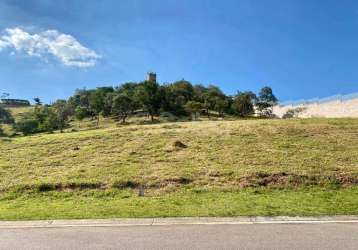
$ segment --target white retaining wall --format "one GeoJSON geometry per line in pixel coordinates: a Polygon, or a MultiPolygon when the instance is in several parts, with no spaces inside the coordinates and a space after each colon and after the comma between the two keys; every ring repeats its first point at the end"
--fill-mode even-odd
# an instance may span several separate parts
{"type": "Polygon", "coordinates": [[[298,114],[298,117],[303,118],[321,117],[332,118],[356,117],[358,117],[358,98],[355,99],[345,100],[335,100],[324,102],[319,102],[306,104],[294,105],[290,105],[280,106],[278,105],[273,108],[273,113],[279,117],[282,117],[289,109],[293,109],[301,107],[305,110],[298,114]]]}

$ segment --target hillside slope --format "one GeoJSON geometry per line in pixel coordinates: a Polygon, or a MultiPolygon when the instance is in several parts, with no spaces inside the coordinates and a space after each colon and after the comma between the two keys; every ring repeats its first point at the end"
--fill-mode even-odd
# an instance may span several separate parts
{"type": "Polygon", "coordinates": [[[264,120],[214,121],[171,123],[152,125],[133,125],[75,132],[47,134],[0,140],[0,218],[14,219],[19,218],[70,218],[158,216],[301,214],[358,214],[358,119],[310,119],[306,120],[264,120]],[[145,197],[136,197],[141,186],[145,187],[145,197]],[[306,199],[302,206],[297,206],[296,201],[306,199]],[[51,213],[47,207],[52,207],[51,213]]]}

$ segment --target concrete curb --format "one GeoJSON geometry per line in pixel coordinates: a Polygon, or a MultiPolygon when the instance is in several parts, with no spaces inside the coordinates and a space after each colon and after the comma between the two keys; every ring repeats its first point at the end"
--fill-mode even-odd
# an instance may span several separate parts
{"type": "Polygon", "coordinates": [[[27,221],[0,221],[0,229],[23,228],[52,228],[75,227],[112,227],[135,226],[152,226],[175,225],[213,225],[218,224],[225,225],[223,224],[232,225],[255,224],[306,224],[339,223],[358,223],[358,216],[339,216],[307,217],[297,217],[279,216],[277,217],[189,217],[167,218],[155,218],[133,219],[97,219],[75,220],[49,220],[27,221]]]}

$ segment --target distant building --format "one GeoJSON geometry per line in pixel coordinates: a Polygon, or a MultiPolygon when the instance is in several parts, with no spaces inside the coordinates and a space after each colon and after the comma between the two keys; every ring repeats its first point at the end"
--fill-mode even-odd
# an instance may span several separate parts
{"type": "Polygon", "coordinates": [[[156,73],[152,72],[149,72],[147,75],[147,81],[151,81],[156,82],[157,81],[157,77],[156,73]]]}
{"type": "Polygon", "coordinates": [[[16,99],[0,99],[0,105],[5,106],[19,107],[24,106],[30,106],[30,102],[28,100],[16,99]]]}

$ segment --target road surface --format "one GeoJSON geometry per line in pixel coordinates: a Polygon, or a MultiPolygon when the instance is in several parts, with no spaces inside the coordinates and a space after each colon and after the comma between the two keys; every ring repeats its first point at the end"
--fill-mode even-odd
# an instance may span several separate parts
{"type": "Polygon", "coordinates": [[[264,224],[242,225],[181,225],[147,226],[109,227],[74,227],[52,228],[26,228],[12,229],[6,228],[0,229],[0,249],[125,249],[243,249],[346,249],[358,249],[358,223],[314,223],[310,224],[264,224]]]}

